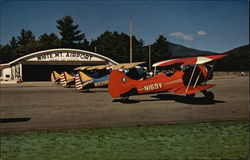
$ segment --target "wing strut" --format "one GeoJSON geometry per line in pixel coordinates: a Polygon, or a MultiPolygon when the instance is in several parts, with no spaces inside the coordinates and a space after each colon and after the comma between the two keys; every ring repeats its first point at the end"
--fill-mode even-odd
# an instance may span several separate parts
{"type": "Polygon", "coordinates": [[[195,65],[190,78],[188,85],[186,89],[186,94],[188,90],[192,79],[196,68],[198,66],[196,65],[195,65]]]}
{"type": "Polygon", "coordinates": [[[195,88],[195,86],[196,86],[198,81],[200,77],[201,72],[203,71],[200,71],[199,74],[199,75],[198,75],[193,88],[195,88]]]}
{"type": "Polygon", "coordinates": [[[156,74],[156,66],[154,69],[154,77],[156,74]]]}

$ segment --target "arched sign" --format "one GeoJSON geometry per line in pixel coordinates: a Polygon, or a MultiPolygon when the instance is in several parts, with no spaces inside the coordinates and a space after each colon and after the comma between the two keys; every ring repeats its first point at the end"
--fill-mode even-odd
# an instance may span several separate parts
{"type": "Polygon", "coordinates": [[[52,53],[41,54],[43,55],[38,55],[32,58],[25,60],[28,61],[103,61],[103,59],[101,59],[92,55],[84,53],[76,52],[50,52],[52,53]]]}
{"type": "Polygon", "coordinates": [[[73,62],[77,61],[79,62],[83,61],[94,62],[100,62],[104,61],[110,64],[119,64],[109,58],[93,52],[83,50],[75,49],[67,49],[61,48],[63,49],[53,49],[41,51],[26,55],[15,60],[11,62],[10,63],[10,64],[14,64],[21,61],[24,62],[59,62],[57,61],[64,62],[73,62]]]}

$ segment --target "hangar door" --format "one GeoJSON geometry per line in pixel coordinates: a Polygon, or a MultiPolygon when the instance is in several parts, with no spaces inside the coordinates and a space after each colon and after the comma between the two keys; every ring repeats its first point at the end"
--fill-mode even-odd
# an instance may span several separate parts
{"type": "Polygon", "coordinates": [[[55,70],[56,71],[60,74],[62,71],[66,71],[70,73],[73,72],[73,69],[80,66],[81,65],[31,65],[23,64],[22,69],[22,77],[23,81],[50,81],[50,78],[51,72],[55,70]]]}

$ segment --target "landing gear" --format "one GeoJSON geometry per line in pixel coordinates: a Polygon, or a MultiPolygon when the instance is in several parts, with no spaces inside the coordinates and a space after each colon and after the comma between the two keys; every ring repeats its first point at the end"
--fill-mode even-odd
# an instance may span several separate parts
{"type": "Polygon", "coordinates": [[[121,100],[124,101],[128,101],[129,100],[129,96],[124,96],[126,97],[121,97],[121,100]]]}
{"type": "Polygon", "coordinates": [[[187,94],[187,96],[186,94],[187,98],[193,100],[195,98],[195,94],[187,94]]]}
{"type": "Polygon", "coordinates": [[[205,90],[204,90],[202,91],[201,91],[204,95],[207,100],[213,100],[214,99],[214,95],[213,92],[205,90]]]}

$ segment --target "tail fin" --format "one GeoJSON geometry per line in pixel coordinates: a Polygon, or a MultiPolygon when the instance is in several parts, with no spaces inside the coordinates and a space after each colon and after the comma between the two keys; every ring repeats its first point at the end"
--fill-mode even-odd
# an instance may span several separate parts
{"type": "Polygon", "coordinates": [[[64,72],[67,84],[68,83],[72,81],[74,81],[74,79],[75,77],[71,75],[66,72],[64,72]]]}
{"type": "Polygon", "coordinates": [[[109,92],[112,97],[116,98],[121,96],[121,95],[126,93],[132,89],[134,85],[133,85],[136,81],[131,79],[124,74],[118,70],[113,70],[110,75],[108,87],[109,92]]]}
{"type": "Polygon", "coordinates": [[[55,71],[54,70],[51,74],[51,81],[57,83],[59,83],[60,79],[60,74],[55,71]]]}
{"type": "Polygon", "coordinates": [[[83,90],[85,86],[86,87],[89,83],[90,84],[94,82],[93,78],[92,78],[80,71],[76,74],[75,82],[76,86],[76,88],[79,90],[83,90]]]}
{"type": "Polygon", "coordinates": [[[62,72],[61,76],[60,77],[60,85],[61,83],[64,88],[68,83],[73,82],[75,78],[66,72],[62,72]]]}

